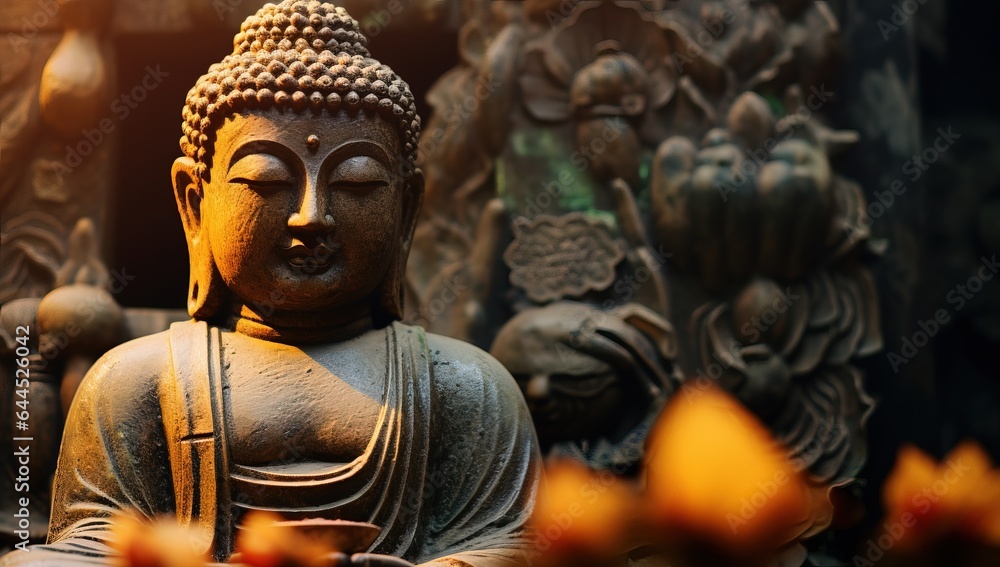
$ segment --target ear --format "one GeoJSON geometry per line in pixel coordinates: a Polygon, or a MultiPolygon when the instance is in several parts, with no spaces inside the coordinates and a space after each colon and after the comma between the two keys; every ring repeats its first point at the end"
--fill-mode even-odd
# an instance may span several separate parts
{"type": "MultiPolygon", "coordinates": [[[[408,187],[404,191],[402,198],[402,213],[400,223],[400,245],[397,259],[394,264],[390,264],[388,272],[375,296],[383,313],[389,319],[383,323],[395,320],[400,320],[403,316],[403,294],[406,265],[424,192],[424,177],[421,170],[415,169],[407,180],[408,187]]],[[[378,320],[376,324],[383,324],[378,320]]],[[[379,315],[375,312],[377,320],[379,315]]]]}
{"type": "Polygon", "coordinates": [[[424,195],[425,179],[421,169],[416,168],[410,176],[408,180],[409,187],[403,197],[403,206],[401,223],[402,227],[401,235],[403,248],[408,253],[411,244],[424,195]]]}
{"type": "Polygon", "coordinates": [[[176,158],[173,164],[171,174],[175,197],[185,231],[190,236],[196,235],[200,230],[201,203],[203,195],[196,162],[188,156],[176,158]]]}
{"type": "Polygon", "coordinates": [[[225,297],[225,287],[216,267],[207,235],[202,233],[201,222],[201,207],[203,194],[197,163],[189,157],[180,157],[174,161],[171,173],[175,197],[184,227],[190,258],[190,277],[188,297],[188,311],[191,316],[200,320],[209,320],[217,314],[225,297]]]}

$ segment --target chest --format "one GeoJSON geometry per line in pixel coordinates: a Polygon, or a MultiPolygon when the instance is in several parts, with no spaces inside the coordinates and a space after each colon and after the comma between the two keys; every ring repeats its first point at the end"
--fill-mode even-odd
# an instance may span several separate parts
{"type": "Polygon", "coordinates": [[[376,428],[383,403],[386,381],[385,349],[360,349],[355,344],[314,347],[307,349],[243,339],[236,337],[223,344],[223,368],[228,384],[229,445],[233,462],[244,465],[292,464],[302,462],[343,463],[351,461],[364,452],[376,428]]]}

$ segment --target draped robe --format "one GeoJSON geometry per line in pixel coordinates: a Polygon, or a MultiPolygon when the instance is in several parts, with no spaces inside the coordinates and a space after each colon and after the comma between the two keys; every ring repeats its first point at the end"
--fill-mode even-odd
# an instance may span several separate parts
{"type": "Polygon", "coordinates": [[[252,509],[274,510],[289,518],[322,517],[371,522],[384,529],[369,551],[402,557],[416,563],[484,566],[521,565],[530,557],[531,541],[526,527],[540,476],[540,458],[530,418],[517,386],[499,363],[475,347],[396,322],[380,331],[386,339],[385,389],[376,427],[364,453],[350,463],[289,470],[243,466],[230,462],[226,438],[228,383],[220,355],[220,330],[201,322],[176,323],[168,332],[142,338],[112,350],[96,364],[82,384],[69,415],[57,469],[48,544],[15,551],[0,559],[0,566],[106,563],[112,516],[125,510],[150,519],[162,515],[176,516],[182,524],[200,525],[213,535],[216,560],[223,560],[231,553],[236,525],[243,512],[252,509]]]}

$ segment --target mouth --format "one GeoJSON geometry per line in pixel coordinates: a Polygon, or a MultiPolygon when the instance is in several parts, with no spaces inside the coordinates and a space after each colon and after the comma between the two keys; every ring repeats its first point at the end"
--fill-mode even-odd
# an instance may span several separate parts
{"type": "Polygon", "coordinates": [[[281,254],[289,265],[295,270],[307,274],[317,274],[327,271],[333,264],[336,256],[341,248],[340,244],[320,242],[313,246],[308,246],[299,239],[293,239],[288,246],[279,246],[281,254]]]}

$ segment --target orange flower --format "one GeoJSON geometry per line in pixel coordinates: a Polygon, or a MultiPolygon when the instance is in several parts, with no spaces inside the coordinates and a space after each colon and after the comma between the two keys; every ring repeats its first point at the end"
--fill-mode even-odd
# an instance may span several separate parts
{"type": "Polygon", "coordinates": [[[251,567],[307,567],[311,565],[323,565],[327,563],[327,559],[335,550],[331,538],[311,537],[308,532],[282,526],[283,518],[273,513],[254,511],[246,516],[236,541],[237,554],[233,560],[251,567]]]}
{"type": "Polygon", "coordinates": [[[207,551],[209,539],[199,528],[183,528],[172,518],[164,518],[150,524],[131,516],[122,516],[116,519],[113,531],[114,537],[110,545],[121,554],[114,562],[123,567],[189,567],[207,564],[210,560],[207,551]]]}
{"type": "Polygon", "coordinates": [[[977,443],[965,442],[956,447],[941,463],[936,463],[932,458],[915,447],[909,446],[901,448],[895,467],[883,487],[883,498],[886,508],[887,520],[884,525],[885,530],[895,541],[894,547],[899,551],[907,552],[930,545],[944,536],[955,535],[991,546],[1000,547],[1000,470],[993,468],[989,457],[977,443]]]}
{"type": "Polygon", "coordinates": [[[788,460],[783,449],[758,420],[736,400],[715,387],[704,391],[685,387],[667,405],[647,442],[647,489],[652,516],[665,534],[682,544],[685,537],[700,539],[731,554],[751,556],[770,552],[814,534],[828,526],[833,516],[827,488],[809,484],[788,460]]]}
{"type": "Polygon", "coordinates": [[[601,564],[601,559],[621,554],[628,549],[627,535],[635,524],[636,494],[632,488],[609,471],[595,472],[573,461],[560,461],[546,471],[546,484],[542,487],[533,514],[532,522],[537,534],[537,549],[544,554],[545,562],[583,565],[586,558],[588,564],[601,564]]]}

